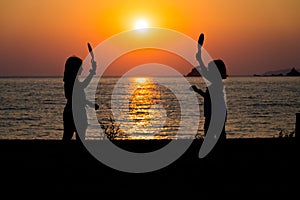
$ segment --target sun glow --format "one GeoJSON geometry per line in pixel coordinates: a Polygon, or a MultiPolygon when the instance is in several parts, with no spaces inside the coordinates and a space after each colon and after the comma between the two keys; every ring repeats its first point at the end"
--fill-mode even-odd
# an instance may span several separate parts
{"type": "Polygon", "coordinates": [[[148,22],[147,21],[143,19],[140,19],[136,21],[135,24],[135,29],[142,29],[149,28],[148,22]]]}

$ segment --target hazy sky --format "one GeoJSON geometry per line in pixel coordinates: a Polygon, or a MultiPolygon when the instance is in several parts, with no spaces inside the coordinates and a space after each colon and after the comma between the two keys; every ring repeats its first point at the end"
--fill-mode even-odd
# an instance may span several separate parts
{"type": "MultiPolygon", "coordinates": [[[[205,48],[213,58],[222,58],[227,66],[230,75],[260,74],[266,71],[295,67],[300,67],[300,0],[228,0],[224,1],[218,0],[201,1],[189,0],[178,1],[174,0],[145,1],[115,0],[104,1],[96,0],[53,0],[49,1],[23,0],[0,0],[0,7],[0,45],[0,76],[13,75],[40,76],[51,76],[62,75],[65,61],[68,56],[76,55],[84,59],[88,55],[86,43],[90,42],[95,45],[113,35],[133,28],[136,21],[141,18],[147,20],[150,26],[172,29],[183,33],[196,40],[201,32],[205,33],[205,48]]],[[[187,73],[189,69],[183,67],[180,73],[187,73]]],[[[110,71],[111,75],[118,75],[118,71],[110,71]]],[[[130,59],[126,65],[130,67],[130,59]]],[[[120,66],[123,62],[117,61],[120,66]]],[[[129,59],[135,56],[129,55],[129,59]]]]}

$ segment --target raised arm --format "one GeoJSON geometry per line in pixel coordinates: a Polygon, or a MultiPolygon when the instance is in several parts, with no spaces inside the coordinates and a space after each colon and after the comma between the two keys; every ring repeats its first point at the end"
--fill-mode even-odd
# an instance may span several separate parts
{"type": "Polygon", "coordinates": [[[207,77],[208,72],[207,68],[203,62],[202,57],[202,48],[204,40],[204,35],[205,34],[201,33],[198,39],[198,52],[196,54],[196,58],[198,62],[200,67],[201,75],[204,75],[202,76],[207,77]]]}
{"type": "Polygon", "coordinates": [[[96,69],[97,65],[95,61],[92,60],[92,69],[91,69],[89,74],[82,83],[82,87],[85,88],[88,86],[93,77],[96,73],[96,69]]]}

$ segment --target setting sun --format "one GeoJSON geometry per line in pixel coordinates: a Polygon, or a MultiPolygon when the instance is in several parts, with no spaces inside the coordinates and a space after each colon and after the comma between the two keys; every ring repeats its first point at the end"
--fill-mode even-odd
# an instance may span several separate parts
{"type": "Polygon", "coordinates": [[[148,22],[147,21],[143,19],[140,19],[136,21],[135,24],[135,29],[142,29],[149,28],[148,22]]]}

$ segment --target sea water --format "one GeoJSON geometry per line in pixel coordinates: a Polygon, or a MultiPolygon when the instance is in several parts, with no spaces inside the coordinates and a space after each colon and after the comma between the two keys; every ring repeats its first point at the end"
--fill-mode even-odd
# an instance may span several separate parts
{"type": "MultiPolygon", "coordinates": [[[[228,138],[249,138],[258,137],[263,138],[278,137],[280,131],[293,132],[295,128],[296,113],[300,111],[300,77],[229,77],[224,82],[227,104],[227,111],[226,132],[228,138]]],[[[102,77],[98,84],[95,101],[101,106],[96,112],[98,122],[90,125],[91,133],[99,131],[100,124],[113,123],[126,133],[124,137],[131,139],[152,139],[154,131],[159,133],[156,138],[191,138],[195,136],[187,131],[176,135],[180,122],[180,109],[175,95],[166,88],[164,90],[151,83],[151,78],[128,78],[128,85],[123,85],[122,92],[113,98],[128,106],[123,117],[115,119],[111,110],[111,100],[115,85],[119,78],[115,77],[102,77]],[[160,105],[161,101],[167,105],[170,119],[166,121],[166,108],[160,105]],[[138,85],[145,83],[143,88],[138,90],[138,85]],[[137,88],[136,93],[130,94],[133,88],[137,88]]],[[[15,78],[0,78],[0,139],[46,139],[61,140],[63,133],[63,111],[66,101],[64,94],[62,77],[48,78],[13,77],[15,78]]],[[[197,94],[200,114],[198,133],[203,136],[203,98],[197,94]]],[[[190,84],[195,84],[204,91],[206,86],[201,77],[186,77],[190,84]]],[[[172,83],[176,84],[176,77],[170,77],[163,80],[172,83]]],[[[175,86],[182,90],[187,90],[186,85],[179,84],[175,86]]],[[[191,116],[187,123],[192,123],[193,117],[191,116]]]]}

